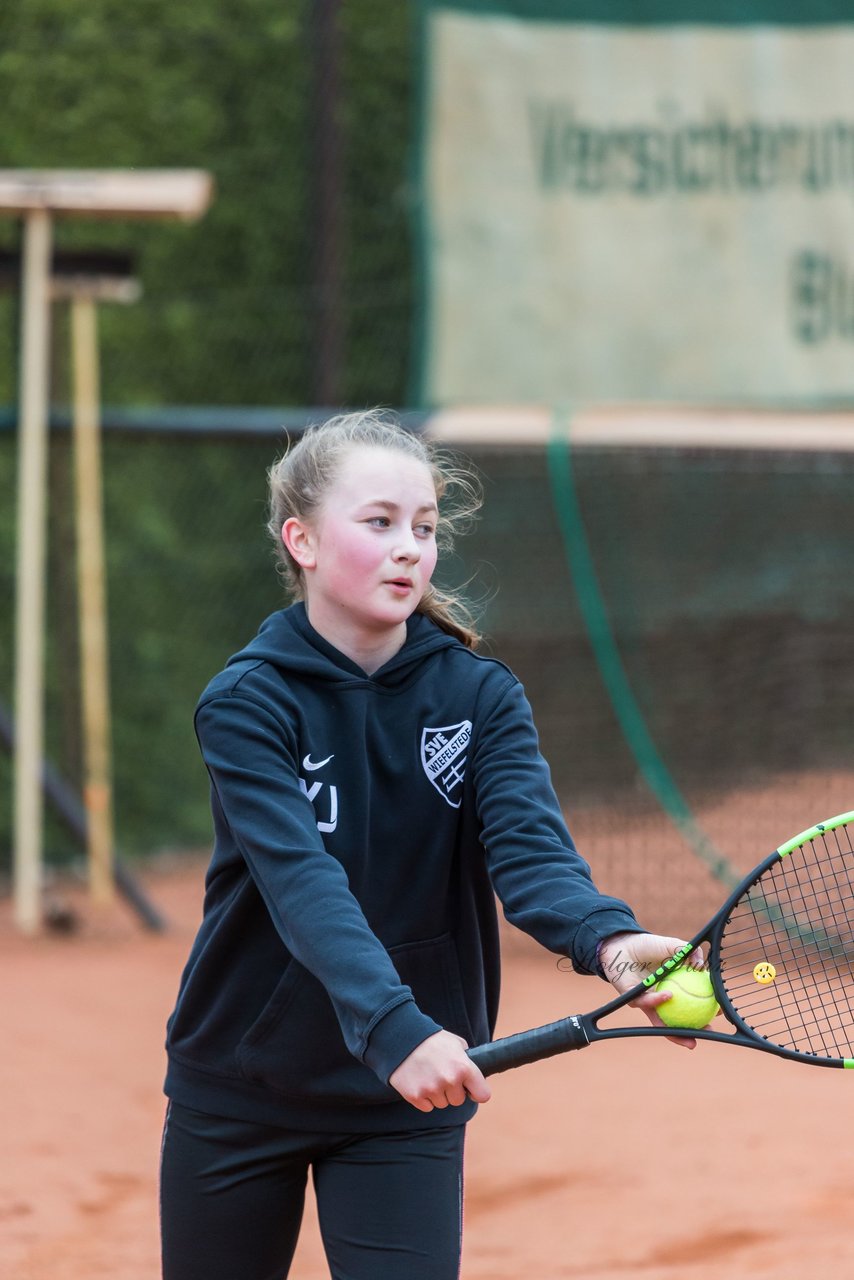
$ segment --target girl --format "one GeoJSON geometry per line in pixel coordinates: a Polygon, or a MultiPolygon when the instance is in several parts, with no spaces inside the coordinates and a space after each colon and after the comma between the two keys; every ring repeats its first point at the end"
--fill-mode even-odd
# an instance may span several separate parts
{"type": "MultiPolygon", "coordinates": [[[[475,655],[476,635],[460,604],[431,585],[439,544],[454,528],[453,495],[474,496],[472,480],[443,466],[422,440],[374,413],[346,416],[309,431],[270,472],[271,530],[295,604],[265,620],[256,636],[207,687],[196,710],[196,731],[210,778],[215,840],[201,923],[168,1028],[167,1117],[163,1142],[161,1195],[164,1280],[278,1280],[287,1275],[298,1233],[309,1166],[331,1275],[344,1280],[451,1280],[460,1270],[463,1131],[490,1088],[464,1049],[489,1038],[496,1019],[499,979],[496,892],[508,919],[583,971],[610,974],[622,990],[676,949],[680,940],[644,934],[627,905],[598,892],[564,825],[521,686],[502,662],[475,655]]],[[[652,1020],[664,994],[651,994],[641,1001],[652,1020]]]]}

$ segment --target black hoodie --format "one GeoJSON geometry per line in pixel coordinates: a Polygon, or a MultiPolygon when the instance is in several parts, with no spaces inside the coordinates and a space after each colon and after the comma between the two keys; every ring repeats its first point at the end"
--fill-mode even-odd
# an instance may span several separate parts
{"type": "Polygon", "coordinates": [[[196,710],[196,730],[210,778],[215,844],[206,882],[204,917],[187,963],[168,1031],[167,1094],[195,1110],[311,1130],[354,1132],[409,1128],[467,1120],[475,1104],[423,1113],[408,1105],[386,1082],[411,1050],[442,1026],[477,1044],[492,1035],[498,1002],[499,952],[494,891],[508,919],[585,972],[596,971],[596,945],[610,933],[640,928],[625,903],[599,894],[565,827],[520,683],[501,662],[474,654],[419,614],[409,619],[407,643],[371,677],[313,630],[301,604],[268,617],[254,640],[207,687],[196,710]]]}

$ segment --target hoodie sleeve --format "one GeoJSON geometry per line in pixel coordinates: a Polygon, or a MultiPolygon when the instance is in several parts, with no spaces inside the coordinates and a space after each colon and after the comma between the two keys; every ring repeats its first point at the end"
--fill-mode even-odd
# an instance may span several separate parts
{"type": "Polygon", "coordinates": [[[248,696],[231,694],[202,703],[196,712],[196,730],[203,757],[223,816],[287,950],[323,984],[333,1004],[348,1050],[386,1082],[391,1073],[418,1044],[441,1028],[418,1009],[409,987],[403,985],[387,952],[370,927],[350,888],[343,866],[325,849],[316,826],[314,811],[299,782],[296,745],[291,734],[268,709],[248,696]]]}
{"type": "Polygon", "coordinates": [[[621,931],[644,931],[625,902],[599,893],[592,879],[589,866],[578,853],[564,821],[551,781],[548,766],[540,753],[531,710],[520,684],[513,680],[489,715],[473,747],[473,778],[489,873],[508,920],[552,951],[570,957],[576,970],[583,973],[599,972],[597,950],[604,938],[621,931]]]}

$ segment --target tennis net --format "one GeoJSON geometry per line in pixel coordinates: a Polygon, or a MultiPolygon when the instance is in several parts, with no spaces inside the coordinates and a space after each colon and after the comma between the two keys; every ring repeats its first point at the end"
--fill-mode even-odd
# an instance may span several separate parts
{"type": "Polygon", "coordinates": [[[560,416],[545,410],[465,410],[433,416],[428,433],[471,458],[485,481],[485,512],[474,534],[459,546],[455,569],[481,597],[489,650],[512,666],[526,686],[570,827],[602,887],[629,899],[650,927],[686,931],[720,900],[722,888],[796,830],[854,806],[854,414],[620,408],[560,416]]]}

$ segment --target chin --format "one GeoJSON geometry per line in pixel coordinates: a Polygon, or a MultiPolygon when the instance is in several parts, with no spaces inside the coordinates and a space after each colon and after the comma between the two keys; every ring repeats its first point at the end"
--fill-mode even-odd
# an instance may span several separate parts
{"type": "Polygon", "coordinates": [[[400,606],[394,609],[387,609],[376,615],[371,619],[371,623],[379,629],[392,629],[406,622],[415,611],[418,603],[401,602],[400,606]]]}

